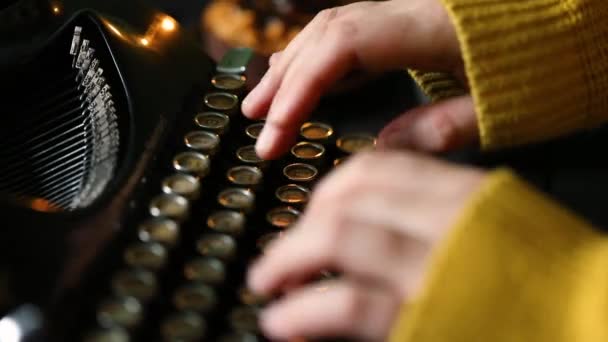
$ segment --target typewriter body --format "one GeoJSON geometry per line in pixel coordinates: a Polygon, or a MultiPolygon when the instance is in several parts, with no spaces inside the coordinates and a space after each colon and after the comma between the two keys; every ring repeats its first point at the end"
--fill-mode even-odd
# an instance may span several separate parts
{"type": "MultiPolygon", "coordinates": [[[[47,19],[31,19],[41,27],[19,36],[3,36],[5,52],[0,65],[3,123],[0,136],[0,212],[5,222],[0,245],[0,335],[3,341],[263,341],[256,328],[256,313],[264,302],[246,291],[243,278],[248,262],[262,251],[264,245],[292,223],[304,207],[315,182],[344,158],[363,148],[374,147],[373,132],[382,124],[367,125],[369,132],[358,132],[323,121],[312,121],[303,126],[299,142],[284,160],[269,162],[259,160],[252,149],[263,122],[249,122],[240,113],[240,100],[249,88],[245,72],[252,53],[246,49],[232,49],[219,62],[210,59],[173,19],[136,1],[20,1],[3,12],[3,16],[28,2],[37,17],[46,9],[47,19]]],[[[352,111],[352,107],[339,108],[330,103],[317,113],[320,120],[332,111],[352,111]]],[[[385,106],[403,96],[398,92],[385,96],[385,106]]]]}

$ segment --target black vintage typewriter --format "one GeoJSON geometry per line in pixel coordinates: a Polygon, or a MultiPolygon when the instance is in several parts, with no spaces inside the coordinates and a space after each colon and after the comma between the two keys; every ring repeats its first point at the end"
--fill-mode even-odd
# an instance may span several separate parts
{"type": "Polygon", "coordinates": [[[5,221],[0,244],[0,334],[2,341],[261,341],[255,318],[264,301],[248,292],[243,279],[248,262],[263,251],[265,244],[290,226],[302,211],[317,180],[347,156],[374,145],[374,124],[366,132],[335,126],[320,109],[316,119],[302,125],[299,141],[284,159],[270,162],[258,159],[252,147],[264,123],[249,121],[240,114],[240,100],[248,89],[246,73],[251,50],[233,48],[219,61],[210,60],[172,18],[131,1],[56,2],[21,1],[4,10],[4,39],[13,50],[2,59],[0,90],[3,123],[0,127],[0,214],[5,221]],[[27,21],[32,21],[22,27],[29,32],[19,31],[19,21],[27,21]],[[31,29],[42,22],[39,30],[31,29]]]}

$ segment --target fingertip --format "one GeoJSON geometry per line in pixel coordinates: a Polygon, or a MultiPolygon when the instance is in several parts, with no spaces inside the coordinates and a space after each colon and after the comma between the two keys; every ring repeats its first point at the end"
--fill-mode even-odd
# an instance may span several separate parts
{"type": "Polygon", "coordinates": [[[273,304],[262,311],[259,318],[259,323],[261,329],[268,338],[280,340],[288,338],[289,333],[288,329],[288,325],[284,318],[284,314],[283,314],[281,309],[280,304],[273,304]]]}

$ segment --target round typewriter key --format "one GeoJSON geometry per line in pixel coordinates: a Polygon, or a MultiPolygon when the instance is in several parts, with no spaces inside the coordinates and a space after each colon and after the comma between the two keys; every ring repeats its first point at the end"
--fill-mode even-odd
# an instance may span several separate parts
{"type": "Polygon", "coordinates": [[[157,242],[169,246],[174,246],[179,238],[179,225],[173,220],[166,218],[152,218],[145,221],[139,226],[138,235],[140,240],[144,242],[157,242]]]}
{"type": "Polygon", "coordinates": [[[220,74],[213,77],[211,81],[214,86],[218,89],[222,90],[233,91],[241,89],[245,85],[246,81],[245,76],[233,74],[220,74]]]}
{"type": "Polygon", "coordinates": [[[210,215],[207,221],[207,225],[212,229],[218,232],[230,235],[235,236],[241,235],[244,231],[245,225],[245,216],[241,213],[236,211],[228,210],[222,210],[214,212],[210,215]]]}
{"type": "Polygon", "coordinates": [[[257,240],[256,244],[258,248],[262,253],[270,243],[277,238],[279,238],[281,234],[280,232],[271,232],[273,233],[268,233],[262,236],[257,240]]]}
{"type": "Polygon", "coordinates": [[[262,306],[268,303],[269,299],[264,296],[254,294],[253,292],[246,287],[241,287],[238,292],[239,299],[241,303],[250,306],[262,306]]]}
{"type": "Polygon", "coordinates": [[[210,234],[202,237],[197,243],[197,249],[201,255],[209,257],[214,257],[223,260],[231,260],[236,254],[237,245],[235,240],[231,236],[223,234],[210,234]]]}
{"type": "Polygon", "coordinates": [[[91,332],[87,334],[84,340],[86,342],[129,342],[130,340],[129,334],[122,328],[115,326],[114,327],[100,328],[91,332]]]}
{"type": "Polygon", "coordinates": [[[229,181],[233,184],[238,186],[242,186],[252,188],[256,188],[261,182],[263,177],[263,173],[259,168],[252,166],[238,166],[230,169],[227,173],[227,177],[229,181]]]}
{"type": "Polygon", "coordinates": [[[288,227],[294,223],[298,219],[300,212],[294,208],[288,207],[280,207],[272,209],[268,212],[267,217],[268,222],[274,226],[283,229],[288,227]]]}
{"type": "Polygon", "coordinates": [[[241,306],[243,307],[238,307],[232,310],[229,315],[229,322],[233,329],[239,332],[247,332],[254,333],[258,332],[258,319],[259,309],[253,306],[241,306]]]}
{"type": "Polygon", "coordinates": [[[249,190],[241,188],[229,188],[222,191],[218,196],[218,202],[224,207],[230,209],[239,210],[245,212],[250,212],[253,208],[255,201],[255,195],[249,190]]]}
{"type": "Polygon", "coordinates": [[[192,281],[198,281],[214,285],[218,285],[224,282],[226,275],[226,271],[224,263],[220,259],[209,257],[201,257],[192,260],[187,263],[184,268],[184,273],[186,278],[192,281]]]}
{"type": "Polygon", "coordinates": [[[372,136],[363,134],[350,134],[339,138],[336,143],[338,149],[347,154],[352,154],[371,149],[375,148],[376,143],[376,139],[372,136]]]}
{"type": "Polygon", "coordinates": [[[171,315],[164,319],[161,325],[162,334],[164,341],[171,342],[192,342],[201,340],[205,336],[207,325],[203,317],[193,312],[188,311],[172,313],[171,315]]]}
{"type": "Polygon", "coordinates": [[[193,131],[186,134],[184,138],[185,145],[190,148],[199,152],[212,156],[216,154],[219,148],[220,142],[219,136],[215,133],[201,130],[202,131],[193,131]]]}
{"type": "Polygon", "coordinates": [[[310,191],[306,188],[299,185],[293,184],[289,184],[280,187],[277,189],[275,194],[278,199],[282,202],[288,204],[303,204],[307,203],[310,197],[310,191]]]}
{"type": "Polygon", "coordinates": [[[295,163],[286,166],[283,171],[283,173],[290,181],[297,182],[309,182],[314,180],[318,174],[317,170],[314,166],[307,164],[299,163],[295,163]]]}
{"type": "Polygon", "coordinates": [[[194,283],[192,284],[184,285],[177,290],[174,296],[173,301],[176,308],[180,310],[189,310],[203,313],[207,313],[215,307],[218,299],[215,290],[210,286],[199,283],[194,283]]]}
{"type": "Polygon", "coordinates": [[[292,155],[298,159],[309,162],[316,161],[322,158],[325,154],[325,148],[321,144],[309,142],[301,142],[293,146],[291,150],[292,155]]]}
{"type": "Polygon", "coordinates": [[[201,177],[205,177],[210,171],[210,158],[206,155],[195,152],[184,152],[179,154],[174,158],[173,162],[173,166],[175,170],[192,174],[201,177]]]}
{"type": "Polygon", "coordinates": [[[260,158],[257,154],[255,150],[255,145],[248,145],[238,149],[236,153],[238,160],[244,163],[249,164],[253,164],[264,167],[268,162],[260,158]]]}
{"type": "Polygon", "coordinates": [[[245,131],[247,136],[255,140],[257,140],[264,126],[264,122],[257,122],[259,123],[254,123],[248,126],[245,131]]]}
{"type": "Polygon", "coordinates": [[[151,200],[149,208],[151,215],[157,217],[166,217],[180,221],[181,221],[187,218],[189,210],[189,202],[185,197],[172,194],[161,194],[151,200]]]}
{"type": "Polygon", "coordinates": [[[158,243],[137,243],[130,246],[125,250],[124,257],[126,263],[132,267],[148,269],[155,271],[161,269],[166,264],[168,256],[167,250],[164,246],[158,243]]]}
{"type": "Polygon", "coordinates": [[[216,92],[205,95],[204,100],[205,104],[210,108],[215,110],[219,110],[227,112],[230,112],[237,108],[238,102],[238,97],[232,94],[224,92],[216,92]]]}
{"type": "Polygon", "coordinates": [[[258,342],[258,338],[253,334],[242,332],[234,332],[234,333],[223,335],[219,338],[219,342],[258,342]]]}
{"type": "Polygon", "coordinates": [[[154,274],[148,271],[133,269],[128,270],[124,270],[117,273],[112,280],[112,286],[113,290],[116,295],[133,297],[140,300],[147,300],[155,296],[158,290],[158,284],[154,274]]]}
{"type": "Polygon", "coordinates": [[[213,112],[204,112],[196,115],[195,120],[196,125],[203,129],[211,131],[219,135],[224,134],[228,130],[230,122],[230,118],[226,115],[221,113],[213,112]]]}
{"type": "Polygon", "coordinates": [[[136,325],[141,321],[142,315],[142,305],[138,300],[132,297],[111,297],[101,302],[97,312],[97,318],[100,324],[108,327],[117,325],[128,328],[134,327],[136,325]]]}
{"type": "Polygon", "coordinates": [[[162,189],[164,193],[168,194],[172,194],[179,195],[191,200],[197,199],[200,193],[200,182],[197,178],[187,174],[180,173],[176,173],[176,174],[169,176],[162,181],[162,189]]]}
{"type": "Polygon", "coordinates": [[[311,141],[315,141],[322,142],[326,141],[331,138],[334,132],[332,127],[326,124],[318,122],[307,122],[302,125],[300,131],[300,135],[304,138],[311,141]]]}

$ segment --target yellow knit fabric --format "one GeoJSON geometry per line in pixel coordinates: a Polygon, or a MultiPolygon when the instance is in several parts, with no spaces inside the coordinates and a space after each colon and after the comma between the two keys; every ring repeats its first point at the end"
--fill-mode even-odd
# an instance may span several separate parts
{"type": "MultiPolygon", "coordinates": [[[[535,341],[539,342],[608,341],[608,238],[595,231],[590,225],[531,188],[508,170],[496,170],[489,178],[467,207],[434,257],[422,294],[404,307],[392,330],[391,341],[434,342],[504,342],[535,341]]],[[[455,24],[461,45],[468,80],[475,103],[483,148],[492,149],[544,140],[602,124],[608,119],[608,0],[443,0],[455,24]]],[[[459,94],[461,89],[444,74],[409,72],[433,100],[459,94]]]]}
{"type": "Polygon", "coordinates": [[[600,236],[588,224],[550,201],[519,180],[509,170],[498,170],[493,173],[475,196],[432,261],[423,292],[413,303],[404,307],[391,337],[391,341],[440,342],[516,342],[573,342],[578,341],[593,342],[608,341],[608,242],[608,238],[600,236]]]}

